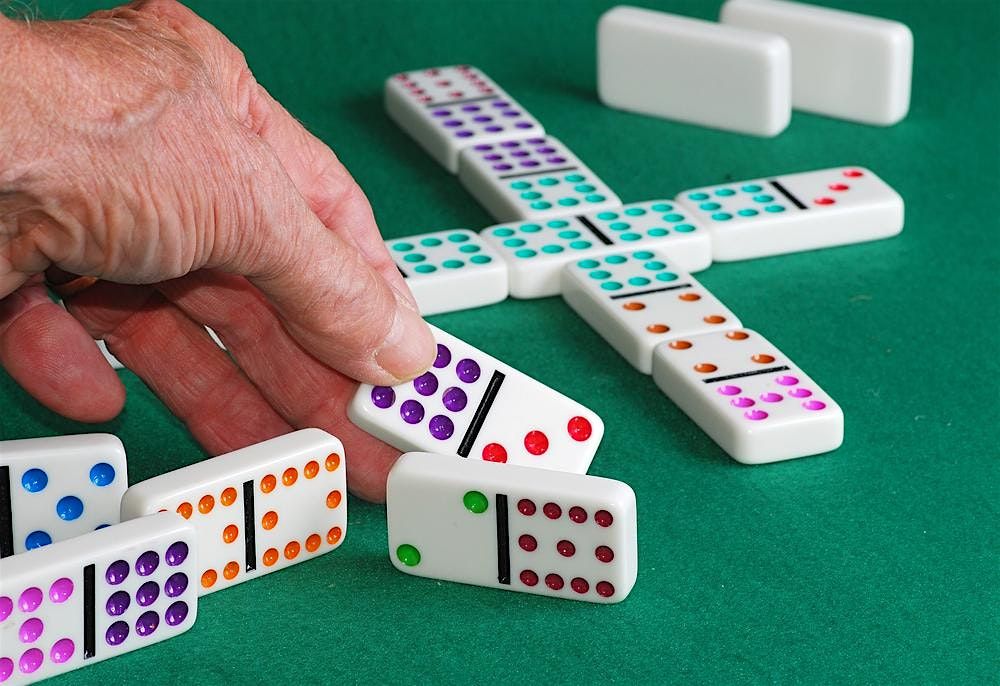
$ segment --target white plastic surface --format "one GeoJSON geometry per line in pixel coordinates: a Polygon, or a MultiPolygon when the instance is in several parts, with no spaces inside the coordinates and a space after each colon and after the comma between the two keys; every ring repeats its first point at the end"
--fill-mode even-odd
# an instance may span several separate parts
{"type": "Polygon", "coordinates": [[[494,249],[476,233],[465,229],[453,229],[387,240],[385,244],[416,300],[421,313],[427,315],[456,311],[492,304],[504,300],[508,294],[508,277],[506,265],[494,249]]]}
{"type": "Polygon", "coordinates": [[[127,467],[124,447],[116,436],[109,434],[84,434],[5,441],[0,442],[0,557],[16,554],[49,542],[57,542],[91,532],[98,528],[118,523],[121,498],[127,487],[127,467]]]}
{"type": "Polygon", "coordinates": [[[438,356],[430,370],[413,381],[393,387],[376,387],[363,383],[348,407],[348,417],[360,428],[402,451],[425,451],[466,457],[473,461],[486,460],[559,471],[586,473],[603,436],[604,424],[595,413],[580,404],[447,333],[431,326],[438,344],[438,356]]]}
{"type": "Polygon", "coordinates": [[[459,179],[482,206],[499,221],[513,221],[523,219],[539,220],[574,213],[588,213],[620,206],[621,202],[615,193],[590,169],[560,141],[552,137],[534,137],[520,141],[508,141],[479,145],[463,150],[459,159],[459,179]]]}
{"type": "Polygon", "coordinates": [[[827,452],[838,448],[843,441],[844,421],[842,410],[814,381],[760,334],[748,329],[686,337],[660,345],[654,350],[652,374],[656,385],[734,459],[747,464],[768,463],[827,452]]]}
{"type": "Polygon", "coordinates": [[[130,519],[162,510],[181,513],[195,528],[198,537],[200,566],[193,580],[201,596],[330,552],[342,543],[347,525],[346,467],[342,442],[324,431],[312,428],[300,430],[182,468],[130,487],[122,501],[122,518],[130,519]],[[248,543],[248,530],[253,536],[248,543]]]}
{"type": "Polygon", "coordinates": [[[620,5],[608,11],[599,19],[597,33],[598,71],[598,94],[603,103],[614,108],[706,126],[762,136],[773,136],[784,130],[791,119],[791,71],[789,43],[777,35],[649,10],[620,5]]]}
{"type": "Polygon", "coordinates": [[[902,198],[873,172],[862,167],[839,167],[823,170],[734,182],[684,191],[676,197],[711,233],[713,257],[715,261],[728,261],[768,256],[886,238],[901,233],[904,219],[904,204],[902,198]]]}
{"type": "Polygon", "coordinates": [[[658,251],[643,249],[603,255],[575,261],[566,265],[562,273],[562,294],[565,301],[578,314],[636,369],[647,374],[651,373],[653,351],[656,346],[671,339],[713,331],[733,329],[741,326],[739,319],[695,279],[658,251]]]}
{"type": "Polygon", "coordinates": [[[488,227],[480,232],[483,239],[494,247],[508,266],[511,296],[518,298],[537,298],[560,294],[559,272],[564,265],[574,260],[629,248],[654,247],[687,271],[701,271],[711,264],[711,245],[708,231],[691,217],[687,209],[671,200],[651,200],[582,215],[569,215],[537,222],[515,222],[488,227]]]}
{"type": "Polygon", "coordinates": [[[120,524],[16,556],[0,560],[0,681],[9,686],[31,683],[164,641],[190,629],[197,616],[196,572],[197,556],[195,533],[189,524],[171,514],[160,514],[120,524]]]}
{"type": "Polygon", "coordinates": [[[466,65],[433,68],[397,74],[387,79],[385,86],[385,106],[389,116],[435,159],[452,173],[458,171],[458,154],[462,149],[478,144],[544,135],[543,126],[479,69],[466,65]]]}
{"type": "Polygon", "coordinates": [[[625,483],[600,477],[532,470],[426,453],[410,453],[402,456],[390,472],[387,489],[387,517],[390,560],[398,570],[419,576],[561,598],[612,604],[623,600],[633,588],[637,571],[636,505],[634,491],[625,483]]]}
{"type": "Polygon", "coordinates": [[[913,51],[913,37],[908,27],[899,22],[802,3],[777,0],[728,0],[721,9],[719,20],[725,24],[779,34],[789,42],[792,59],[792,104],[794,108],[874,125],[892,125],[904,118],[908,112],[910,100],[913,51]]]}

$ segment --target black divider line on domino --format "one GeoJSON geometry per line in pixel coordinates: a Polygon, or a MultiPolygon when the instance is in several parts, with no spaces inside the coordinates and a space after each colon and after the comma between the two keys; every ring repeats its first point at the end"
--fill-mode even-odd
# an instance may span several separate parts
{"type": "Polygon", "coordinates": [[[613,300],[635,297],[661,292],[683,289],[690,288],[693,286],[689,283],[675,285],[633,292],[632,293],[616,294],[609,297],[613,300]]]}
{"type": "Polygon", "coordinates": [[[244,515],[245,568],[248,571],[256,570],[255,520],[254,503],[254,482],[251,480],[243,483],[244,515]]]}
{"type": "Polygon", "coordinates": [[[500,98],[496,95],[488,95],[486,96],[481,96],[473,98],[464,99],[449,101],[445,101],[434,103],[429,103],[424,106],[429,109],[440,107],[445,107],[484,101],[487,100],[495,100],[500,98]]]}
{"type": "Polygon", "coordinates": [[[485,393],[474,414],[471,422],[457,450],[459,456],[467,458],[476,440],[484,422],[505,378],[504,374],[499,371],[494,371],[485,393]]]}
{"type": "Polygon", "coordinates": [[[579,215],[575,217],[604,245],[612,245],[613,243],[611,239],[605,234],[588,218],[584,215],[579,215]]]}
{"type": "Polygon", "coordinates": [[[547,174],[560,173],[566,171],[573,171],[578,169],[580,167],[574,166],[566,166],[568,167],[555,168],[539,170],[535,170],[528,172],[500,175],[498,178],[502,180],[547,174]]]}
{"type": "Polygon", "coordinates": [[[806,210],[809,208],[789,191],[779,182],[776,180],[772,180],[768,182],[788,200],[801,210],[806,210]]]}
{"type": "Polygon", "coordinates": [[[95,564],[89,564],[84,567],[83,572],[83,653],[84,659],[93,658],[96,653],[96,607],[95,564]]]}
{"type": "Polygon", "coordinates": [[[783,371],[788,371],[790,367],[785,365],[738,373],[734,374],[702,379],[703,383],[707,384],[716,382],[753,376],[783,371]]]}
{"type": "Polygon", "coordinates": [[[506,494],[496,494],[497,539],[498,563],[498,583],[509,585],[511,580],[510,569],[509,531],[508,508],[508,498],[506,494]]]}
{"type": "Polygon", "coordinates": [[[0,559],[13,555],[13,521],[10,476],[10,466],[1,466],[0,471],[0,559]]]}

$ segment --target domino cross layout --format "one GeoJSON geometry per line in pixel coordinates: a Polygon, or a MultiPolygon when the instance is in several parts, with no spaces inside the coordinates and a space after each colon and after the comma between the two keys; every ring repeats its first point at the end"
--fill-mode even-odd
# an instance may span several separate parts
{"type": "Polygon", "coordinates": [[[450,456],[425,453],[409,453],[400,458],[390,473],[387,488],[387,514],[390,559],[397,569],[414,575],[561,598],[601,603],[619,602],[629,594],[637,576],[637,550],[635,496],[629,485],[605,478],[470,461],[458,461],[450,456]]]}

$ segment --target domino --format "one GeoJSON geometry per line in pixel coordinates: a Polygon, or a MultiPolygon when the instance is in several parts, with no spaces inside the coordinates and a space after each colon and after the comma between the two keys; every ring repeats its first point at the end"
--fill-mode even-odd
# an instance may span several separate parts
{"type": "Polygon", "coordinates": [[[431,326],[437,342],[437,356],[430,370],[412,381],[392,387],[362,384],[348,407],[348,417],[360,428],[402,451],[430,451],[466,458],[577,473],[586,473],[604,433],[604,423],[595,413],[565,396],[447,333],[431,326]]]}
{"type": "Polygon", "coordinates": [[[498,221],[512,221],[524,219],[543,219],[575,212],[591,212],[618,207],[622,203],[606,184],[562,143],[553,137],[533,137],[523,140],[506,140],[493,143],[481,143],[462,151],[459,157],[458,179],[470,192],[498,221]]]}
{"type": "Polygon", "coordinates": [[[140,483],[128,489],[121,503],[122,518],[127,520],[163,510],[175,512],[193,525],[199,545],[198,594],[204,595],[313,558],[339,547],[346,532],[346,484],[343,446],[339,440],[320,429],[303,429],[182,468],[140,483]]]}
{"type": "Polygon", "coordinates": [[[492,80],[476,68],[466,65],[458,65],[397,74],[387,80],[385,86],[385,105],[388,115],[435,159],[453,174],[458,171],[458,155],[461,150],[472,145],[540,136],[545,134],[542,125],[492,80]]]}
{"type": "Polygon", "coordinates": [[[768,463],[827,452],[839,448],[843,439],[843,414],[840,408],[819,386],[763,336],[747,328],[723,332],[714,332],[673,340],[658,346],[654,351],[652,369],[654,383],[736,461],[748,464],[768,463]]]}
{"type": "Polygon", "coordinates": [[[770,32],[785,37],[791,48],[792,106],[798,109],[869,124],[888,126],[897,123],[907,115],[910,100],[913,52],[913,36],[903,23],[801,3],[776,0],[730,0],[721,7],[720,21],[727,25],[770,32]]]}
{"type": "Polygon", "coordinates": [[[124,447],[118,438],[107,433],[0,441],[0,559],[84,534],[119,522],[119,506],[127,485],[127,467],[124,447]]]}
{"type": "Polygon", "coordinates": [[[654,348],[667,340],[719,330],[739,328],[741,324],[738,318],[689,274],[680,269],[661,253],[651,250],[635,250],[582,259],[565,266],[562,273],[562,292],[564,300],[621,355],[639,371],[650,375],[654,348]]]}
{"type": "Polygon", "coordinates": [[[428,233],[385,241],[387,248],[415,298],[422,315],[429,315],[472,308],[500,302],[508,296],[508,277],[505,263],[493,249],[474,232],[464,229],[428,233]]]}
{"type": "Polygon", "coordinates": [[[399,458],[389,475],[387,489],[387,518],[390,561],[399,570],[412,575],[560,598],[610,604],[624,600],[634,586],[637,572],[636,497],[628,484],[600,477],[537,470],[471,461],[456,462],[451,456],[411,452],[399,458]]]}
{"type": "Polygon", "coordinates": [[[189,630],[197,616],[197,596],[190,581],[196,569],[196,538],[190,525],[175,516],[163,514],[120,524],[0,561],[0,681],[10,686],[32,683],[167,640],[189,630]]]}
{"type": "Polygon", "coordinates": [[[603,103],[613,108],[727,130],[763,136],[775,136],[787,127],[791,113],[791,57],[787,40],[773,34],[627,6],[618,6],[600,16],[597,33],[598,71],[598,96],[603,103]]]}
{"type": "Polygon", "coordinates": [[[688,208],[692,215],[707,226],[711,236],[713,260],[730,261],[775,255],[886,238],[901,233],[904,219],[904,204],[900,195],[870,170],[860,167],[840,167],[830,169],[736,182],[684,191],[677,196],[677,201],[688,208]]]}
{"type": "Polygon", "coordinates": [[[537,298],[560,294],[560,270],[571,261],[627,248],[657,248],[685,271],[697,271],[707,268],[711,262],[711,245],[708,231],[690,216],[687,209],[670,200],[651,200],[593,213],[532,222],[516,222],[488,227],[481,232],[483,239],[492,246],[506,263],[509,274],[510,295],[517,298],[537,298]]]}

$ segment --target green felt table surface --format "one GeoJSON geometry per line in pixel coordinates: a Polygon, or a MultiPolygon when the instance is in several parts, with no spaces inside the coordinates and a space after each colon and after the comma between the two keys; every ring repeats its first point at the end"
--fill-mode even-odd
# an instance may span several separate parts
{"type": "MultiPolygon", "coordinates": [[[[733,462],[644,377],[623,361],[557,297],[430,317],[432,322],[595,409],[608,427],[591,472],[632,484],[638,497],[640,566],[637,584],[627,601],[610,607],[555,600],[405,576],[387,560],[384,508],[351,498],[347,541],[334,553],[203,599],[195,628],[176,639],[64,676],[53,684],[112,684],[605,682],[628,683],[996,683],[1000,658],[1000,576],[998,566],[1000,320],[997,235],[1000,228],[1000,5],[991,1],[832,0],[826,4],[901,19],[915,34],[913,100],[909,117],[892,128],[871,127],[795,112],[785,133],[766,140],[632,115],[603,107],[595,97],[595,22],[611,1],[399,2],[193,2],[189,4],[239,44],[260,81],[341,157],[367,192],[386,238],[457,226],[479,228],[494,223],[460,185],[384,115],[382,81],[396,71],[455,63],[474,63],[492,76],[586,162],[626,201],[671,197],[682,188],[851,163],[871,167],[899,191],[906,201],[906,227],[899,237],[867,244],[712,266],[697,277],[749,326],[767,335],[843,406],[846,428],[843,448],[823,456],[751,468],[733,462]]],[[[128,451],[132,483],[202,459],[205,454],[138,378],[122,371],[129,397],[121,417],[98,428],[69,422],[41,408],[6,377],[0,377],[0,436],[5,439],[104,430],[120,435],[128,451]]],[[[718,2],[664,1],[644,4],[706,19],[716,16],[718,2]]],[[[40,5],[46,16],[77,17],[100,3],[51,0],[40,5]]]]}

